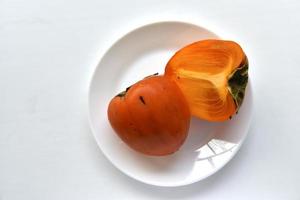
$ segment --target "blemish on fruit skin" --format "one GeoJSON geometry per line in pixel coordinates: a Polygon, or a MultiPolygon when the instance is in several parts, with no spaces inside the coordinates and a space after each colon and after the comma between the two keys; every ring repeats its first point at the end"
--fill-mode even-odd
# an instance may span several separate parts
{"type": "Polygon", "coordinates": [[[143,97],[144,96],[140,96],[139,98],[141,102],[145,105],[146,105],[146,103],[143,97]]]}

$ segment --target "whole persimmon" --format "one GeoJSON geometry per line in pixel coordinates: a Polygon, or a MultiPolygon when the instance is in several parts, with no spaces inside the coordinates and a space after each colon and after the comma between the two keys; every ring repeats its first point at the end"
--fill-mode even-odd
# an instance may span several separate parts
{"type": "Polygon", "coordinates": [[[161,156],[171,154],[178,150],[186,139],[188,133],[190,121],[190,114],[189,107],[185,98],[181,91],[174,81],[164,76],[149,76],[133,85],[113,98],[110,103],[108,109],[108,118],[111,125],[120,138],[131,148],[141,153],[149,155],[161,156]]]}

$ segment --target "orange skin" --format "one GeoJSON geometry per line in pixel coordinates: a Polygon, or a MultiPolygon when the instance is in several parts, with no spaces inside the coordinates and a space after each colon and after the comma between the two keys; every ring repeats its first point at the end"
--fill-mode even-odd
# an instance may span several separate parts
{"type": "Polygon", "coordinates": [[[129,146],[133,149],[141,153],[149,155],[160,156],[171,154],[178,150],[186,139],[188,133],[190,120],[190,111],[186,100],[176,83],[169,79],[163,76],[150,76],[134,84],[126,91],[118,95],[111,100],[108,109],[108,118],[112,127],[121,139],[129,146]]]}

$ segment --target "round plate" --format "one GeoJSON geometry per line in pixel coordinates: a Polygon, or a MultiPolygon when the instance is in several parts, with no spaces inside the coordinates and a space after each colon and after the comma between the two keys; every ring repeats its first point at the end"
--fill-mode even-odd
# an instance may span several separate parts
{"type": "Polygon", "coordinates": [[[188,23],[178,22],[160,22],[147,25],[131,31],[120,39],[107,51],[98,65],[95,71],[91,82],[89,94],[89,114],[92,131],[99,146],[105,155],[111,162],[115,166],[124,173],[135,179],[148,184],[159,186],[178,186],[190,184],[203,179],[211,175],[220,169],[235,155],[242,143],[248,131],[252,107],[252,97],[250,84],[248,84],[245,99],[239,113],[230,120],[220,123],[207,122],[194,118],[191,121],[190,129],[188,137],[183,146],[175,153],[169,156],[157,157],[147,156],[134,151],[127,146],[114,132],[109,123],[107,116],[107,109],[110,99],[125,88],[149,75],[159,72],[161,75],[167,62],[175,52],[186,45],[196,41],[211,38],[219,38],[216,34],[202,27],[188,23]]]}

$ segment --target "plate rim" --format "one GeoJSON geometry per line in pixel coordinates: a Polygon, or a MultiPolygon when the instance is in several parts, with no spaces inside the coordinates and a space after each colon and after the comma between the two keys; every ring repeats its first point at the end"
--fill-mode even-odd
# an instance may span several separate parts
{"type": "Polygon", "coordinates": [[[88,110],[88,116],[89,126],[92,133],[94,139],[97,145],[101,152],[108,161],[117,169],[128,177],[133,179],[141,183],[150,185],[158,187],[162,187],[171,188],[190,185],[197,182],[204,180],[213,175],[222,169],[232,160],[240,149],[249,133],[250,128],[252,120],[254,100],[253,95],[253,85],[251,80],[249,77],[248,84],[248,90],[250,90],[251,103],[251,107],[249,119],[246,129],[245,134],[240,141],[232,155],[226,162],[222,163],[218,169],[207,174],[206,175],[194,180],[184,182],[180,181],[174,184],[155,184],[154,182],[140,179],[136,176],[130,173],[126,170],[122,169],[116,165],[103,149],[98,141],[95,128],[92,122],[91,111],[91,91],[92,87],[96,74],[96,72],[103,59],[116,44],[124,38],[132,33],[137,30],[142,29],[149,26],[157,25],[167,23],[176,23],[194,26],[205,30],[213,34],[219,38],[223,38],[217,34],[212,30],[206,26],[202,26],[198,24],[189,21],[179,20],[155,20],[157,21],[147,22],[142,25],[138,25],[133,28],[129,28],[126,33],[121,34],[117,39],[113,40],[99,57],[98,61],[92,72],[90,79],[89,78],[87,97],[88,102],[87,106],[88,110]]]}

